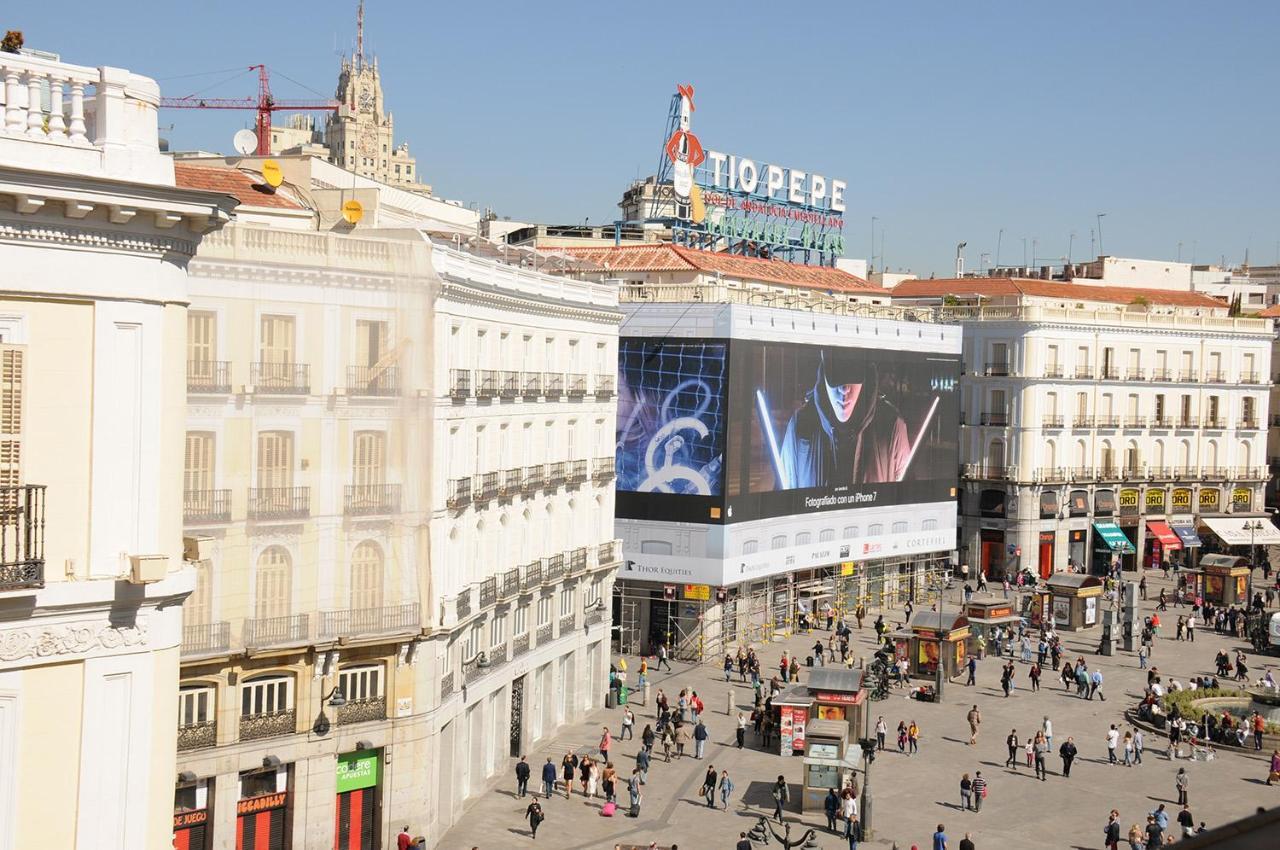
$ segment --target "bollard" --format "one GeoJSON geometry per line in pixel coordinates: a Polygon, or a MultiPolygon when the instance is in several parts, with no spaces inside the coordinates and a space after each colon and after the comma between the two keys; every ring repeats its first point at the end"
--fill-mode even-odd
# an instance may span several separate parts
{"type": "Polygon", "coordinates": [[[732,688],[726,692],[727,699],[726,704],[726,715],[732,716],[735,705],[734,694],[732,688]]]}
{"type": "Polygon", "coordinates": [[[650,684],[646,681],[643,687],[643,703],[646,707],[650,706],[650,684]]]}

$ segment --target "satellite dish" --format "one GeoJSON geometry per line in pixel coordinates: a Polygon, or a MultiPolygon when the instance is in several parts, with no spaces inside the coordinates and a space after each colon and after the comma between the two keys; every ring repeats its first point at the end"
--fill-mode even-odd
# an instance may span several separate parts
{"type": "Polygon", "coordinates": [[[355,225],[360,221],[363,215],[363,208],[361,203],[356,200],[352,199],[346,201],[342,207],[342,217],[350,224],[355,225]]]}
{"type": "Polygon", "coordinates": [[[237,131],[233,138],[233,147],[242,155],[248,155],[256,151],[258,143],[257,135],[252,130],[246,129],[242,129],[237,131]]]}
{"type": "Polygon", "coordinates": [[[262,164],[262,172],[265,183],[274,189],[280,186],[283,180],[282,172],[278,162],[273,159],[265,159],[262,164]]]}

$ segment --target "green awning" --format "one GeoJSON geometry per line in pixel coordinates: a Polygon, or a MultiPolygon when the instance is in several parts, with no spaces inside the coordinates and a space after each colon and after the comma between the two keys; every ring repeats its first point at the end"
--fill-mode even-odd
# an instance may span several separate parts
{"type": "Polygon", "coordinates": [[[1094,522],[1094,528],[1097,533],[1110,548],[1111,550],[1119,552],[1131,552],[1136,551],[1121,528],[1113,522],[1094,522]]]}

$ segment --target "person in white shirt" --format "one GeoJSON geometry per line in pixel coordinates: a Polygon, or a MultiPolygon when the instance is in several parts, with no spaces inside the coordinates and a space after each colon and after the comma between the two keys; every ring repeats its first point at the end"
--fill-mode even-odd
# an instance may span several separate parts
{"type": "Polygon", "coordinates": [[[1113,723],[1106,735],[1109,764],[1117,764],[1116,749],[1119,739],[1119,732],[1113,723]]]}
{"type": "Polygon", "coordinates": [[[1164,687],[1158,682],[1153,682],[1150,687],[1152,694],[1158,698],[1164,696],[1164,687]]]}
{"type": "Polygon", "coordinates": [[[1170,693],[1180,691],[1184,688],[1179,681],[1175,679],[1171,679],[1169,685],[1169,689],[1170,693]]]}
{"type": "Polygon", "coordinates": [[[1043,716],[1043,733],[1050,750],[1052,750],[1053,732],[1053,728],[1050,720],[1047,716],[1043,716]]]}

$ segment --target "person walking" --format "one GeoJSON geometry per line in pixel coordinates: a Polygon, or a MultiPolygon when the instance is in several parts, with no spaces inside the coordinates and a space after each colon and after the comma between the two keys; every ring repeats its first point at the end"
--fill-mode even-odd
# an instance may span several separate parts
{"type": "Polygon", "coordinates": [[[641,735],[642,749],[651,752],[653,748],[656,738],[653,728],[647,723],[641,735]]]}
{"type": "Polygon", "coordinates": [[[527,787],[531,772],[531,768],[527,762],[527,757],[522,755],[519,762],[515,768],[515,773],[517,781],[517,796],[521,798],[525,797],[527,793],[527,787]]]}
{"type": "Polygon", "coordinates": [[[959,843],[958,850],[975,850],[975,845],[969,832],[966,832],[963,839],[959,843]]]}
{"type": "Polygon", "coordinates": [[[1105,842],[1105,847],[1109,850],[1118,850],[1121,829],[1119,821],[1119,810],[1111,809],[1108,821],[1104,828],[1105,842]]]}
{"type": "Polygon", "coordinates": [[[1046,781],[1046,767],[1045,760],[1049,750],[1049,746],[1042,733],[1038,733],[1033,744],[1034,767],[1036,776],[1042,781],[1046,781]]]}
{"type": "Polygon", "coordinates": [[[887,725],[883,716],[879,716],[876,723],[875,730],[877,742],[877,749],[884,752],[887,735],[887,725]]]}
{"type": "Polygon", "coordinates": [[[668,659],[668,649],[665,642],[660,642],[658,648],[656,669],[661,670],[665,666],[668,672],[672,670],[668,659]]]}
{"type": "Polygon", "coordinates": [[[541,805],[535,800],[529,804],[526,810],[525,817],[529,822],[531,830],[531,838],[536,840],[536,834],[539,826],[545,818],[541,805]]]}
{"type": "Polygon", "coordinates": [[[779,823],[783,823],[783,807],[789,800],[789,792],[787,784],[783,775],[779,775],[772,787],[771,792],[775,805],[774,819],[779,823]]]}
{"type": "Polygon", "coordinates": [[[693,741],[692,733],[687,724],[677,724],[675,735],[675,741],[677,757],[683,758],[685,754],[685,747],[693,741]]]}
{"type": "Polygon", "coordinates": [[[562,774],[565,788],[565,793],[566,799],[570,799],[577,768],[577,757],[571,753],[567,753],[561,763],[562,774]]]}
{"type": "Polygon", "coordinates": [[[1092,674],[1090,684],[1089,699],[1092,699],[1095,692],[1101,701],[1105,701],[1105,695],[1102,691],[1103,680],[1103,676],[1099,668],[1095,668],[1092,674]]]}
{"type": "Polygon", "coordinates": [[[973,704],[967,715],[967,719],[971,733],[969,741],[970,746],[976,745],[981,721],[981,715],[977,705],[973,704]]]}
{"type": "Polygon", "coordinates": [[[553,795],[556,781],[558,775],[554,764],[551,757],[547,757],[546,761],[542,768],[541,779],[543,787],[544,798],[549,799],[553,795]]]}
{"type": "Polygon", "coordinates": [[[1119,733],[1115,724],[1111,724],[1106,736],[1106,742],[1108,754],[1108,763],[1112,765],[1117,764],[1116,750],[1119,740],[1119,733]]]}
{"type": "Polygon", "coordinates": [[[1191,814],[1187,805],[1184,803],[1177,816],[1177,822],[1181,828],[1182,836],[1187,839],[1195,834],[1195,824],[1193,815],[1191,814]]]}
{"type": "Polygon", "coordinates": [[[617,773],[611,762],[607,762],[601,774],[601,784],[604,797],[606,802],[616,804],[616,787],[617,773]]]}
{"type": "Polygon", "coordinates": [[[1042,731],[1050,750],[1053,746],[1053,730],[1052,723],[1047,715],[1042,718],[1042,731]]]}
{"type": "Polygon", "coordinates": [[[962,807],[965,811],[969,811],[972,807],[972,782],[968,773],[964,773],[960,781],[960,794],[962,802],[962,807]]]}
{"type": "Polygon", "coordinates": [[[734,667],[734,659],[730,654],[726,653],[723,662],[724,681],[729,683],[734,667]]]}
{"type": "Polygon", "coordinates": [[[1016,773],[1020,745],[1016,730],[1012,730],[1006,740],[1008,752],[1008,757],[1005,763],[1005,767],[1011,767],[1016,773]]]}
{"type": "Polygon", "coordinates": [[[736,746],[739,749],[744,749],[746,730],[749,722],[747,717],[740,710],[737,717],[737,726],[735,734],[736,746]]]}
{"type": "Polygon", "coordinates": [[[621,727],[621,732],[619,737],[619,741],[630,739],[634,739],[634,730],[635,716],[629,707],[624,710],[621,727]]]}
{"type": "Polygon", "coordinates": [[[907,730],[909,750],[908,748],[908,755],[918,753],[919,738],[920,732],[919,728],[913,718],[910,723],[907,730]]]}
{"type": "Polygon", "coordinates": [[[639,773],[639,769],[633,769],[632,774],[628,781],[628,789],[630,800],[629,816],[634,817],[639,817],[640,809],[642,798],[640,787],[641,783],[639,773]]]}
{"type": "Polygon", "coordinates": [[[1144,736],[1142,730],[1139,728],[1135,730],[1133,739],[1134,755],[1134,764],[1142,764],[1142,757],[1144,746],[1144,736]]]}
{"type": "Polygon", "coordinates": [[[714,803],[717,786],[718,775],[717,771],[713,765],[709,765],[704,778],[704,784],[701,790],[707,807],[714,808],[714,803]]]}
{"type": "Polygon", "coordinates": [[[968,678],[965,686],[976,686],[976,676],[977,662],[976,657],[971,655],[968,660],[967,664],[968,672],[968,678]]]}
{"type": "Polygon", "coordinates": [[[1133,762],[1133,741],[1131,732],[1126,730],[1122,741],[1123,757],[1123,762],[1124,766],[1132,766],[1133,762]]]}
{"type": "Polygon", "coordinates": [[[719,789],[722,806],[727,812],[729,799],[735,787],[726,770],[722,770],[720,775],[719,784],[719,789]]]}
{"type": "Polygon", "coordinates": [[[944,830],[944,825],[939,822],[937,829],[932,838],[932,850],[948,850],[948,840],[944,830]]]}
{"type": "Polygon", "coordinates": [[[834,788],[829,788],[823,803],[827,826],[828,830],[834,833],[837,831],[837,822],[839,817],[840,807],[840,800],[834,788]]]}
{"type": "Polygon", "coordinates": [[[599,745],[599,749],[601,753],[602,760],[607,762],[609,759],[609,754],[612,744],[612,738],[611,733],[608,727],[604,726],[602,729],[602,734],[599,745]]]}
{"type": "Polygon", "coordinates": [[[987,794],[987,782],[983,777],[981,771],[977,771],[972,782],[972,788],[974,807],[975,813],[981,810],[982,803],[987,794]]]}
{"type": "Polygon", "coordinates": [[[642,748],[636,753],[636,767],[640,772],[640,780],[641,784],[647,784],[647,775],[651,762],[651,754],[648,749],[642,748]]]}
{"type": "Polygon", "coordinates": [[[1072,737],[1068,737],[1059,749],[1059,754],[1062,760],[1063,766],[1063,774],[1064,778],[1069,778],[1072,764],[1078,753],[1072,737]]]}
{"type": "Polygon", "coordinates": [[[1188,787],[1189,777],[1184,767],[1180,767],[1175,777],[1175,786],[1177,793],[1177,805],[1184,805],[1189,803],[1188,796],[1188,787]]]}
{"type": "Polygon", "coordinates": [[[694,728],[693,735],[695,746],[695,758],[699,760],[703,758],[706,742],[709,736],[708,730],[700,718],[694,728]]]}

